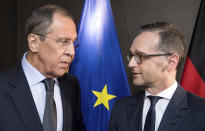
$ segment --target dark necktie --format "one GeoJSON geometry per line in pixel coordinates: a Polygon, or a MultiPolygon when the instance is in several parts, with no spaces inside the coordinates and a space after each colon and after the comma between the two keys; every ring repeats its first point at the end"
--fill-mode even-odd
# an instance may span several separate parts
{"type": "Polygon", "coordinates": [[[155,123],[156,115],[155,106],[158,100],[162,98],[163,97],[155,96],[148,96],[149,100],[150,98],[151,104],[151,105],[147,114],[144,128],[144,131],[155,131],[155,123]]]}
{"type": "Polygon", "coordinates": [[[44,131],[56,131],[57,129],[57,120],[56,105],[54,99],[54,87],[55,81],[52,79],[46,79],[42,82],[44,82],[46,90],[46,103],[44,112],[43,121],[43,125],[44,131]]]}

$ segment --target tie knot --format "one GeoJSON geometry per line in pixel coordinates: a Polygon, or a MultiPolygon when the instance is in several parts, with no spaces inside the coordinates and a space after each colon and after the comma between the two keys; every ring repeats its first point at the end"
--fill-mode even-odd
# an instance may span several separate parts
{"type": "Polygon", "coordinates": [[[48,78],[44,80],[43,81],[45,85],[46,91],[47,92],[53,92],[54,90],[54,88],[55,80],[51,79],[52,78],[48,78]]]}
{"type": "Polygon", "coordinates": [[[155,106],[158,100],[163,98],[159,96],[148,96],[149,100],[150,98],[151,104],[151,105],[155,106]]]}

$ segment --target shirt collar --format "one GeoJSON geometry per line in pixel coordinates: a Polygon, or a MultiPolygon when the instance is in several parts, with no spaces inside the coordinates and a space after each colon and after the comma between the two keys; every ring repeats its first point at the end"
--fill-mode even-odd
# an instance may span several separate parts
{"type": "MultiPolygon", "coordinates": [[[[156,95],[162,97],[165,99],[166,99],[170,100],[174,93],[178,85],[179,84],[175,81],[170,87],[164,90],[158,94],[156,95]]],[[[150,95],[151,95],[145,88],[145,98],[150,95]]]]}
{"type": "Polygon", "coordinates": [[[24,55],[22,59],[22,64],[23,70],[27,79],[28,83],[30,87],[36,84],[37,84],[46,78],[43,74],[42,74],[34,67],[28,62],[26,58],[27,53],[28,52],[24,53],[24,55]]]}

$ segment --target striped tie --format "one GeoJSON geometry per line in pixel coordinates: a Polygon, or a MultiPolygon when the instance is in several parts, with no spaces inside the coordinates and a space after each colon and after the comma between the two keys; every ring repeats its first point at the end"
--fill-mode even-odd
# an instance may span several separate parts
{"type": "Polygon", "coordinates": [[[57,131],[57,120],[56,105],[54,99],[54,86],[55,82],[54,80],[49,78],[50,79],[46,79],[43,81],[45,85],[46,91],[46,103],[44,112],[43,121],[43,125],[44,131],[57,131]]]}

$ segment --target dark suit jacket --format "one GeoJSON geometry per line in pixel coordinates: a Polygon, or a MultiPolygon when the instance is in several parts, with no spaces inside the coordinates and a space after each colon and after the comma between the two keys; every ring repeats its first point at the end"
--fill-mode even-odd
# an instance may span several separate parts
{"type": "MultiPolygon", "coordinates": [[[[166,109],[159,126],[158,131],[205,131],[205,100],[185,91],[181,86],[178,86],[166,109]]],[[[109,127],[109,131],[142,131],[142,115],[144,99],[144,91],[139,93],[135,95],[124,98],[121,99],[116,102],[112,110],[112,112],[109,127]]]]}
{"type": "MultiPolygon", "coordinates": [[[[18,65],[11,70],[2,72],[0,74],[0,127],[0,131],[43,131],[43,127],[40,120],[35,103],[32,96],[28,83],[22,68],[21,64],[18,65]]],[[[82,120],[80,105],[80,90],[79,85],[77,79],[73,76],[66,74],[58,79],[58,81],[60,86],[61,94],[63,109],[63,131],[78,131],[85,130],[82,120]]]]}

